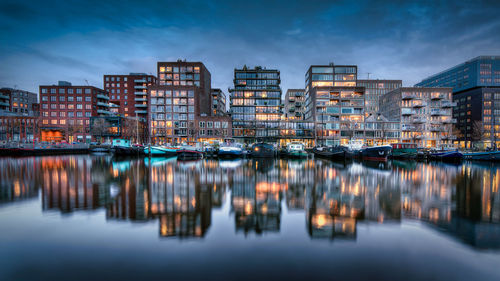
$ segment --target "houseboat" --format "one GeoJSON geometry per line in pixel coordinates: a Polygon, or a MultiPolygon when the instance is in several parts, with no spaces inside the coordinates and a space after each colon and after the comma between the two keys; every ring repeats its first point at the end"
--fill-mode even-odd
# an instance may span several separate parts
{"type": "Polygon", "coordinates": [[[363,148],[360,152],[362,160],[375,161],[386,161],[392,150],[392,146],[388,145],[385,145],[381,146],[376,146],[363,148]]]}
{"type": "Polygon", "coordinates": [[[305,151],[305,147],[303,143],[297,142],[292,142],[288,144],[287,145],[286,152],[286,156],[290,158],[307,158],[308,156],[307,152],[305,151]]]}
{"type": "Polygon", "coordinates": [[[391,158],[396,159],[415,159],[417,156],[417,144],[413,143],[394,143],[396,144],[391,144],[392,148],[391,158]]]}
{"type": "Polygon", "coordinates": [[[253,145],[252,144],[251,155],[252,157],[261,158],[263,158],[274,157],[276,152],[274,147],[272,144],[264,143],[257,143],[253,145]]]}

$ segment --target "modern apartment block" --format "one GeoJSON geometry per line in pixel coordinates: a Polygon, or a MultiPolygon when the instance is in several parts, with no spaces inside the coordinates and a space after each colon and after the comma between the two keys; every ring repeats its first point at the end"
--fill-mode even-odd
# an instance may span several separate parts
{"type": "Polygon", "coordinates": [[[452,87],[454,93],[477,87],[484,87],[495,86],[500,87],[500,56],[479,56],[470,60],[431,76],[414,85],[420,87],[452,87]]]}
{"type": "Polygon", "coordinates": [[[200,95],[195,97],[197,101],[195,105],[197,114],[202,114],[211,115],[211,74],[202,62],[189,62],[178,60],[175,62],[157,62],[158,78],[158,84],[162,86],[171,86],[166,88],[173,90],[178,86],[181,89],[193,88],[195,87],[200,89],[200,95]],[[182,88],[182,86],[186,86],[188,88],[182,88]]]}
{"type": "Polygon", "coordinates": [[[109,110],[109,97],[107,91],[91,86],[73,86],[70,82],[59,81],[58,85],[45,85],[39,86],[41,108],[40,141],[60,141],[64,140],[71,143],[75,141],[84,142],[91,142],[90,123],[90,118],[96,116],[108,116],[112,114],[109,110]]]}
{"type": "Polygon", "coordinates": [[[226,104],[226,96],[222,90],[217,88],[213,88],[212,90],[211,88],[212,102],[212,110],[211,115],[214,116],[225,116],[227,115],[226,104]]]}
{"type": "Polygon", "coordinates": [[[38,103],[38,94],[27,91],[17,89],[9,88],[0,88],[0,95],[3,97],[0,97],[0,110],[4,109],[15,114],[26,116],[36,116],[36,113],[34,111],[34,105],[38,103]],[[5,99],[4,103],[1,103],[1,99],[5,99]]]}
{"type": "Polygon", "coordinates": [[[304,120],[305,106],[305,89],[288,89],[285,96],[284,107],[284,111],[286,116],[288,120],[304,120]]]}
{"type": "Polygon", "coordinates": [[[458,145],[462,148],[472,148],[473,144],[479,145],[479,147],[492,147],[495,143],[498,148],[498,137],[500,121],[500,102],[497,107],[495,101],[496,93],[500,93],[500,56],[480,56],[458,65],[422,80],[422,81],[415,86],[453,87],[453,101],[459,104],[454,109],[454,118],[458,119],[457,127],[458,145]]]}
{"type": "Polygon", "coordinates": [[[147,94],[147,87],[156,84],[156,78],[155,76],[142,73],[131,73],[128,75],[104,75],[103,79],[104,85],[104,90],[109,93],[110,100],[110,109],[114,114],[126,117],[138,117],[143,121],[147,120],[147,107],[148,103],[147,94]]]}
{"type": "Polygon", "coordinates": [[[314,65],[310,66],[306,74],[306,105],[305,120],[316,121],[316,140],[318,145],[337,145],[346,144],[353,138],[364,138],[364,118],[365,88],[356,86],[357,74],[357,66],[353,65],[335,65],[331,63],[328,65],[314,65]]]}
{"type": "Polygon", "coordinates": [[[247,143],[251,143],[257,141],[276,142],[279,137],[279,122],[281,118],[281,96],[282,92],[280,86],[280,72],[276,69],[268,69],[258,66],[251,68],[244,66],[243,68],[234,70],[234,88],[230,89],[231,108],[233,127],[233,137],[247,143]]]}
{"type": "Polygon", "coordinates": [[[357,79],[357,86],[365,87],[365,115],[376,114],[379,110],[379,97],[386,93],[391,91],[402,86],[402,80],[385,80],[371,79],[357,79]]]}
{"type": "Polygon", "coordinates": [[[167,143],[171,144],[192,143],[199,141],[223,141],[231,136],[231,119],[227,116],[213,116],[211,80],[210,73],[202,63],[196,62],[176,61],[178,62],[158,62],[158,70],[159,84],[148,87],[148,95],[150,102],[148,109],[151,139],[151,143],[160,144],[167,143]]]}
{"type": "Polygon", "coordinates": [[[0,112],[9,112],[10,110],[10,97],[9,93],[6,93],[2,91],[0,91],[0,112]]]}
{"type": "Polygon", "coordinates": [[[452,100],[452,88],[431,88],[409,87],[404,87],[393,90],[380,98],[380,113],[391,121],[399,121],[401,125],[401,142],[416,143],[419,147],[440,148],[449,148],[453,146],[453,141],[457,138],[453,134],[453,129],[452,125],[456,123],[456,119],[452,118],[452,108],[457,105],[452,100]]]}
{"type": "Polygon", "coordinates": [[[458,130],[457,135],[458,145],[462,148],[471,148],[474,146],[493,147],[500,148],[500,87],[478,87],[472,89],[461,91],[453,95],[454,100],[457,105],[454,109],[453,116],[457,121],[456,126],[458,130]]]}

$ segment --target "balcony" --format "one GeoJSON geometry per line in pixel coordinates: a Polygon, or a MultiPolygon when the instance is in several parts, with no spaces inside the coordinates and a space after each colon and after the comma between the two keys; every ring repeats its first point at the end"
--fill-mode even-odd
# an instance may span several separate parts
{"type": "Polygon", "coordinates": [[[417,99],[419,97],[414,93],[403,92],[402,95],[402,99],[405,100],[417,99]]]}
{"type": "Polygon", "coordinates": [[[416,123],[426,123],[427,121],[428,120],[424,117],[417,117],[413,119],[413,122],[416,123]]]}
{"type": "Polygon", "coordinates": [[[296,101],[295,100],[295,98],[293,97],[289,97],[289,101],[292,102],[296,101]]]}
{"type": "Polygon", "coordinates": [[[444,119],[442,122],[442,123],[447,124],[455,124],[457,123],[457,119],[453,118],[446,118],[448,119],[444,119]]]}
{"type": "Polygon", "coordinates": [[[431,132],[441,132],[443,129],[439,126],[432,126],[430,129],[431,132]]]}
{"type": "Polygon", "coordinates": [[[97,97],[99,99],[109,100],[109,96],[100,94],[98,94],[97,97]]]}
{"type": "Polygon", "coordinates": [[[148,94],[145,92],[135,92],[135,95],[140,95],[143,96],[148,94]]]}
{"type": "Polygon", "coordinates": [[[444,108],[452,108],[457,106],[457,103],[456,102],[444,101],[441,103],[441,107],[444,108]]]}
{"type": "Polygon", "coordinates": [[[431,99],[434,100],[438,100],[443,99],[447,96],[445,94],[441,93],[431,93],[431,99]]]}
{"type": "Polygon", "coordinates": [[[414,107],[412,108],[420,108],[425,107],[427,106],[427,102],[423,101],[414,101],[412,106],[414,107]]]}
{"type": "Polygon", "coordinates": [[[304,93],[300,92],[296,92],[295,95],[296,97],[300,97],[304,96],[304,93]]]}
{"type": "Polygon", "coordinates": [[[136,85],[135,84],[134,89],[146,89],[147,87],[143,85],[136,85]]]}
{"type": "Polygon", "coordinates": [[[3,99],[10,99],[10,97],[6,95],[0,93],[0,98],[3,99]]]}
{"type": "Polygon", "coordinates": [[[411,115],[416,114],[415,110],[411,108],[401,108],[401,114],[404,115],[411,115]]]}
{"type": "Polygon", "coordinates": [[[453,135],[445,135],[447,136],[443,136],[442,139],[445,140],[456,140],[457,138],[457,136],[453,135]]]}
{"type": "Polygon", "coordinates": [[[438,109],[431,109],[431,115],[435,116],[446,115],[447,115],[447,111],[446,110],[438,109]]]}
{"type": "Polygon", "coordinates": [[[98,102],[97,101],[97,106],[105,107],[109,107],[109,104],[108,103],[98,102]]]}
{"type": "Polygon", "coordinates": [[[0,106],[10,106],[9,102],[0,102],[0,106]]]}
{"type": "Polygon", "coordinates": [[[138,114],[147,114],[147,110],[136,110],[135,112],[138,114]]]}
{"type": "Polygon", "coordinates": [[[142,102],[147,101],[147,98],[135,98],[135,101],[139,101],[142,102]]]}
{"type": "Polygon", "coordinates": [[[133,81],[136,83],[146,83],[147,82],[146,79],[137,79],[133,81]]]}
{"type": "Polygon", "coordinates": [[[289,110],[290,112],[294,112],[295,111],[295,107],[290,107],[289,110]]]}
{"type": "Polygon", "coordinates": [[[142,108],[147,108],[148,105],[146,104],[135,104],[135,107],[142,108]]]}
{"type": "Polygon", "coordinates": [[[99,114],[111,115],[112,113],[111,111],[100,109],[98,109],[97,112],[99,114]]]}
{"type": "Polygon", "coordinates": [[[403,124],[402,127],[402,131],[414,131],[416,130],[416,126],[409,125],[403,124]]]}
{"type": "Polygon", "coordinates": [[[304,104],[301,102],[296,102],[295,105],[296,107],[300,107],[304,104]]]}

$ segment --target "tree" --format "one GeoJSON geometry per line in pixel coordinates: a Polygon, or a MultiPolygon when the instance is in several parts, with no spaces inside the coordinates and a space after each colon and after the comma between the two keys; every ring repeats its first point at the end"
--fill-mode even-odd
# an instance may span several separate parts
{"type": "Polygon", "coordinates": [[[108,132],[108,129],[110,126],[109,122],[104,118],[98,118],[93,120],[95,121],[92,123],[91,134],[96,137],[99,136],[99,140],[102,141],[102,137],[108,132]]]}
{"type": "Polygon", "coordinates": [[[476,120],[472,122],[471,142],[472,140],[473,145],[480,145],[484,147],[484,141],[488,139],[489,137],[489,132],[484,128],[483,123],[483,122],[479,120],[476,120]]]}

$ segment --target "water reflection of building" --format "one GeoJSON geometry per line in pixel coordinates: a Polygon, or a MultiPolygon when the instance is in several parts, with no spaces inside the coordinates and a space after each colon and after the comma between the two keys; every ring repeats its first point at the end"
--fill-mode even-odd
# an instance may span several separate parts
{"type": "Polygon", "coordinates": [[[129,219],[133,221],[143,221],[149,219],[149,191],[147,182],[148,180],[146,165],[142,159],[122,159],[113,161],[112,168],[113,179],[109,184],[119,190],[119,192],[115,199],[107,207],[107,213],[106,215],[108,219],[119,219],[125,220],[129,219]]]}
{"type": "Polygon", "coordinates": [[[38,196],[38,190],[39,174],[32,171],[38,169],[40,165],[39,158],[9,158],[0,160],[0,204],[9,202],[35,198],[38,196]]]}
{"type": "Polygon", "coordinates": [[[275,160],[262,160],[249,160],[234,174],[233,179],[231,198],[231,206],[235,216],[236,231],[242,230],[246,233],[253,231],[258,234],[265,232],[275,232],[280,230],[281,202],[283,194],[287,187],[286,183],[280,182],[280,169],[276,169],[282,164],[275,160]]]}
{"type": "Polygon", "coordinates": [[[48,157],[40,158],[40,182],[42,185],[42,206],[44,210],[50,210],[55,209],[65,213],[73,212],[75,210],[92,210],[104,206],[110,199],[109,189],[102,183],[100,184],[95,180],[100,179],[104,176],[102,173],[108,173],[106,160],[101,158],[79,157],[64,156],[62,157],[48,157]]]}
{"type": "Polygon", "coordinates": [[[482,166],[475,164],[469,164],[461,166],[441,165],[419,165],[417,169],[411,171],[407,170],[401,170],[399,175],[403,187],[405,185],[402,207],[405,216],[421,220],[437,230],[450,235],[472,246],[480,248],[500,248],[500,196],[498,190],[500,166],[482,166]]]}
{"type": "Polygon", "coordinates": [[[333,167],[324,162],[320,162],[322,165],[315,166],[315,177],[316,181],[314,185],[308,187],[306,202],[307,207],[306,218],[309,235],[313,238],[339,238],[356,239],[356,226],[357,220],[364,218],[364,197],[365,189],[361,182],[361,174],[351,174],[333,167]]]}

